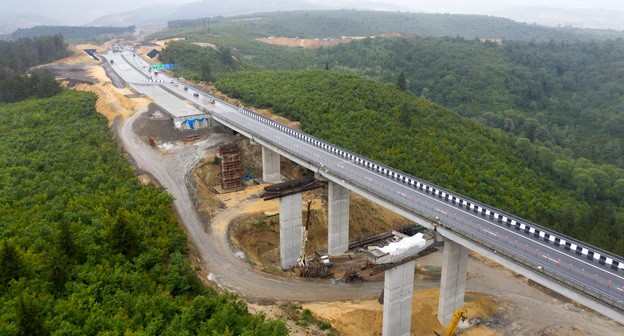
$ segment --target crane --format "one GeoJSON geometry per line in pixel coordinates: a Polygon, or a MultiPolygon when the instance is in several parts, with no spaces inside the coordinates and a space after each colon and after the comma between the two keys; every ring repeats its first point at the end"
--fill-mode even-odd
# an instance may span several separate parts
{"type": "Polygon", "coordinates": [[[302,225],[302,235],[301,244],[300,257],[298,258],[298,262],[299,266],[303,268],[303,267],[307,266],[306,257],[306,245],[308,238],[308,232],[310,224],[311,206],[312,200],[308,200],[307,209],[307,218],[305,224],[302,225]]]}

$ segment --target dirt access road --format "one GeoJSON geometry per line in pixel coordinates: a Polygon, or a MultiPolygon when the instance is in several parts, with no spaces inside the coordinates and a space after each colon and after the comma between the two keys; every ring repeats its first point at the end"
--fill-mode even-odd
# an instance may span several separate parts
{"type": "MultiPolygon", "coordinates": [[[[219,144],[221,139],[213,137],[191,145],[177,147],[167,155],[162,155],[160,151],[145,144],[133,131],[133,125],[140,112],[136,114],[120,125],[118,133],[127,151],[133,158],[139,168],[150,173],[175,198],[174,205],[187,231],[203,259],[201,263],[211,274],[211,280],[218,283],[220,287],[237,293],[246,299],[263,301],[267,299],[307,302],[312,301],[326,301],[369,298],[375,297],[381,290],[383,283],[343,284],[339,283],[308,281],[297,279],[283,279],[262,274],[247,266],[244,261],[233,254],[227,238],[227,230],[217,230],[213,233],[209,225],[205,225],[196,213],[187,183],[194,167],[208,152],[219,144]]],[[[228,221],[227,215],[221,222],[228,221]]]]}
{"type": "MultiPolygon", "coordinates": [[[[318,315],[329,320],[335,325],[346,323],[343,333],[353,335],[366,335],[373,330],[369,324],[362,320],[362,315],[352,316],[354,307],[363,315],[359,305],[366,305],[377,309],[366,314],[371,317],[371,323],[379,319],[381,306],[370,301],[362,303],[361,299],[376,299],[383,287],[383,282],[374,282],[347,284],[333,281],[308,281],[296,278],[281,278],[257,271],[247,265],[244,260],[236,256],[228,238],[228,226],[250,203],[263,201],[247,196],[227,209],[218,211],[210,224],[203,222],[198,215],[190,195],[190,176],[197,163],[209,153],[214,153],[217,146],[226,140],[229,134],[213,134],[209,138],[196,143],[176,146],[166,154],[149,146],[133,132],[134,123],[142,113],[138,112],[119,126],[118,134],[139,168],[148,172],[175,197],[175,207],[202,259],[202,267],[210,273],[210,279],[224,289],[235,292],[250,301],[265,303],[275,301],[319,302],[305,306],[318,315]],[[368,325],[368,329],[351,333],[347,330],[368,325]],[[334,302],[341,300],[358,300],[358,302],[334,302]]],[[[545,293],[540,287],[528,285],[526,278],[515,276],[501,267],[492,265],[477,258],[469,258],[468,290],[479,293],[487,293],[495,297],[497,304],[495,317],[484,323],[506,335],[617,335],[623,330],[618,324],[597,314],[578,307],[562,298],[545,293]]],[[[415,301],[420,300],[418,290],[435,288],[439,285],[437,281],[415,282],[415,301]]],[[[440,252],[423,258],[419,263],[441,265],[440,252]]],[[[426,303],[435,313],[436,297],[431,303],[426,303]]],[[[482,330],[477,329],[472,335],[484,334],[482,330]]],[[[435,315],[430,317],[435,322],[435,315]]]]}

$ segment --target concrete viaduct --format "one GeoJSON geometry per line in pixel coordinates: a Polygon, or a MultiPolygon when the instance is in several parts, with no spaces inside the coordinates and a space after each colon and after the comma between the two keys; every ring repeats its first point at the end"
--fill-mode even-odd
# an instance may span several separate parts
{"type": "MultiPolygon", "coordinates": [[[[410,335],[412,297],[415,261],[412,261],[386,271],[384,284],[383,335],[410,335]]],[[[449,322],[455,310],[463,305],[468,261],[468,249],[450,239],[445,239],[438,311],[438,318],[441,324],[445,325],[449,322]]],[[[328,252],[331,257],[345,253],[349,245],[349,200],[350,186],[343,181],[335,181],[322,167],[315,172],[318,177],[328,180],[328,252]]],[[[302,194],[298,193],[280,198],[279,210],[280,214],[280,246],[281,268],[286,269],[296,266],[301,247],[302,200],[302,194]]],[[[263,180],[269,183],[281,181],[280,164],[280,153],[270,149],[270,145],[262,145],[262,156],[263,180]]],[[[221,123],[228,125],[222,119],[221,123]]]]}
{"type": "MultiPolygon", "coordinates": [[[[328,181],[328,254],[339,255],[347,251],[349,243],[349,192],[354,192],[395,212],[419,224],[435,230],[444,240],[445,246],[444,250],[438,310],[438,319],[442,325],[446,325],[451,319],[454,312],[463,305],[466,282],[468,255],[469,250],[473,250],[516,272],[524,275],[545,286],[554,290],[622,323],[624,319],[621,310],[605,304],[595,298],[580,294],[577,289],[553,279],[539,267],[530,268],[503,254],[496,246],[483,244],[477,237],[469,237],[442,224],[444,211],[434,207],[415,212],[389,201],[362,185],[348,181],[314,153],[308,151],[304,148],[296,146],[297,153],[293,153],[274,143],[270,137],[264,136],[265,131],[257,128],[252,131],[232,118],[231,113],[246,114],[253,118],[260,118],[273,127],[281,128],[287,133],[296,131],[247,110],[238,108],[221,101],[217,101],[237,111],[220,108],[218,113],[212,112],[213,120],[251,139],[251,142],[262,146],[263,180],[270,183],[280,181],[280,156],[285,157],[294,162],[315,172],[317,178],[328,181]],[[431,213],[440,215],[431,217],[431,213]]],[[[408,262],[386,272],[384,287],[384,300],[383,335],[410,335],[414,262],[408,262]]],[[[302,194],[294,194],[280,199],[280,252],[282,268],[287,269],[296,265],[301,245],[302,194]]],[[[325,142],[303,134],[316,146],[323,148],[329,146],[325,142]]],[[[352,161],[358,158],[347,158],[352,161]]]]}
{"type": "MultiPolygon", "coordinates": [[[[329,208],[328,251],[329,255],[339,255],[347,250],[349,243],[349,193],[354,192],[395,212],[416,223],[435,230],[445,241],[438,313],[438,319],[443,325],[449,322],[454,311],[463,305],[466,280],[468,251],[473,250],[517,273],[521,274],[624,325],[624,263],[623,258],[519,218],[393,169],[314,137],[200,92],[200,98],[217,99],[208,113],[213,120],[249,138],[254,143],[262,146],[263,179],[268,183],[280,181],[280,157],[284,157],[314,172],[318,178],[329,182],[328,202],[329,208]]],[[[384,302],[383,335],[409,335],[414,262],[408,262],[386,272],[384,288],[384,302]]],[[[281,265],[285,270],[295,265],[300,252],[302,211],[301,194],[295,194],[280,199],[280,243],[281,265]]]]}

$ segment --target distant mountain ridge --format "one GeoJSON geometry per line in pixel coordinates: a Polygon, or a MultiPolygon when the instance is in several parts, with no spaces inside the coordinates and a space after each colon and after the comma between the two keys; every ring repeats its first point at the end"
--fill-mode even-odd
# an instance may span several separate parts
{"type": "Polygon", "coordinates": [[[259,12],[284,11],[297,10],[327,9],[328,7],[303,1],[278,0],[274,0],[259,2],[252,0],[247,0],[224,2],[221,0],[202,0],[202,1],[179,5],[155,5],[116,14],[106,15],[87,23],[87,25],[94,26],[125,26],[131,24],[142,26],[166,26],[168,20],[183,19],[191,19],[205,17],[229,16],[259,12]]]}
{"type": "Polygon", "coordinates": [[[506,6],[499,3],[484,5],[488,0],[477,1],[474,5],[468,6],[451,7],[433,2],[416,1],[400,4],[391,0],[335,0],[331,2],[316,0],[272,0],[261,2],[246,0],[225,2],[221,0],[203,0],[182,4],[159,4],[159,0],[109,0],[102,2],[86,2],[82,0],[64,0],[61,7],[58,2],[40,0],[36,2],[26,2],[22,4],[7,1],[0,3],[0,34],[9,34],[19,28],[27,28],[44,25],[116,26],[136,25],[140,27],[149,27],[160,28],[165,27],[167,22],[172,20],[222,16],[230,16],[263,12],[329,9],[352,9],[397,12],[428,13],[443,13],[493,15],[531,24],[536,23],[541,25],[624,30],[624,10],[609,8],[603,3],[596,5],[606,7],[593,9],[577,8],[572,4],[560,5],[558,9],[555,4],[543,5],[506,6]],[[21,13],[43,13],[43,15],[21,13]]]}
{"type": "Polygon", "coordinates": [[[32,14],[18,14],[14,15],[0,15],[0,34],[10,34],[16,30],[22,28],[27,28],[35,26],[46,25],[61,25],[62,23],[55,19],[48,17],[32,14]]]}
{"type": "Polygon", "coordinates": [[[603,9],[571,8],[559,8],[536,6],[524,6],[520,7],[512,7],[504,10],[496,11],[493,14],[497,16],[512,18],[513,20],[550,26],[569,26],[582,28],[601,29],[611,29],[624,30],[624,12],[615,10],[603,9]]]}

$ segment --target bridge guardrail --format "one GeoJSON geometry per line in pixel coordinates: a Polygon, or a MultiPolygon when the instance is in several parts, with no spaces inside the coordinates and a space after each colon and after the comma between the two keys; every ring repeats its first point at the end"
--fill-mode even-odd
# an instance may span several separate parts
{"type": "MultiPolygon", "coordinates": [[[[312,139],[306,142],[311,142],[319,148],[333,154],[337,151],[357,162],[361,166],[363,161],[376,166],[375,169],[368,168],[379,175],[382,176],[378,171],[385,169],[405,179],[411,179],[432,188],[445,193],[482,208],[514,220],[539,231],[548,236],[569,242],[584,248],[589,252],[595,253],[610,258],[615,261],[620,265],[624,266],[624,258],[594,246],[534,223],[501,210],[482,203],[458,193],[453,192],[434,184],[404,173],[393,168],[376,162],[340,147],[305,133],[305,138],[312,139]]],[[[273,127],[275,129],[292,135],[296,135],[301,138],[304,133],[297,130],[264,117],[252,111],[234,107],[240,111],[253,116],[253,118],[273,127]]],[[[225,104],[232,106],[231,104],[221,101],[225,104]]],[[[562,247],[563,243],[556,247],[562,247]]],[[[502,223],[496,223],[498,226],[502,223]]],[[[396,177],[395,180],[399,181],[396,177]]]]}

